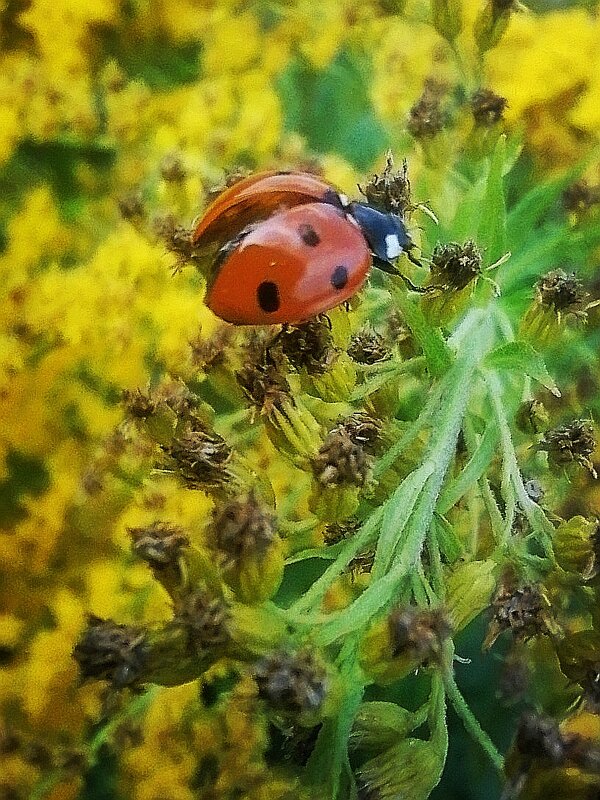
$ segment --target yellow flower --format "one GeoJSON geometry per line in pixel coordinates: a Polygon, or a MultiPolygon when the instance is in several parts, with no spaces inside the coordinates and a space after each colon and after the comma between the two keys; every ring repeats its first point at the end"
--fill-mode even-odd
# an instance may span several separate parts
{"type": "Polygon", "coordinates": [[[597,138],[597,108],[594,99],[597,95],[598,80],[591,66],[597,63],[597,55],[600,44],[600,23],[595,16],[582,9],[574,8],[539,15],[531,13],[519,13],[513,15],[508,29],[499,45],[488,54],[486,62],[489,86],[508,100],[506,120],[515,123],[524,121],[535,151],[548,162],[563,168],[565,160],[577,160],[581,155],[582,145],[579,136],[574,135],[571,127],[574,123],[597,138]]]}

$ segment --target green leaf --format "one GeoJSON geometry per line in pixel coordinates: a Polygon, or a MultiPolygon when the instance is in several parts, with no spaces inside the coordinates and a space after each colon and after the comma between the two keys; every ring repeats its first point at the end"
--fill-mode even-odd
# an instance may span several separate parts
{"type": "Polygon", "coordinates": [[[300,57],[292,61],[278,81],[278,89],[283,109],[285,129],[300,133],[306,138],[308,148],[320,153],[337,152],[361,170],[369,168],[388,146],[388,134],[376,116],[369,95],[369,70],[353,55],[342,50],[325,70],[317,70],[300,57]]]}
{"type": "Polygon", "coordinates": [[[338,658],[338,664],[340,672],[340,686],[343,692],[342,698],[336,714],[326,719],[321,729],[314,749],[306,766],[306,779],[314,785],[319,786],[320,792],[319,796],[331,800],[348,797],[345,787],[341,786],[343,777],[342,772],[345,767],[348,774],[350,770],[348,759],[348,742],[356,714],[360,706],[364,690],[356,656],[356,640],[352,636],[345,644],[338,658]]]}
{"type": "Polygon", "coordinates": [[[372,571],[372,579],[375,580],[385,573],[388,568],[397,545],[426,481],[433,471],[434,465],[430,462],[425,462],[422,466],[411,473],[405,478],[384,506],[383,519],[372,571]]]}
{"type": "Polygon", "coordinates": [[[558,397],[560,393],[553,379],[548,372],[542,356],[528,343],[520,341],[516,341],[499,346],[489,353],[485,360],[485,365],[493,369],[506,370],[516,370],[528,375],[536,380],[558,397]]]}
{"type": "Polygon", "coordinates": [[[464,554],[464,547],[454,530],[453,526],[441,516],[436,513],[435,522],[435,531],[438,545],[440,552],[444,557],[447,562],[451,564],[458,560],[464,554]]]}
{"type": "Polygon", "coordinates": [[[497,425],[490,424],[486,429],[482,438],[477,448],[461,473],[446,486],[442,493],[438,502],[438,512],[443,515],[447,513],[464,494],[476,483],[486,470],[496,451],[499,435],[497,425]]]}
{"type": "Polygon", "coordinates": [[[485,262],[489,265],[498,260],[506,251],[506,212],[503,180],[506,156],[506,135],[499,138],[491,158],[481,210],[477,235],[477,243],[484,251],[485,262]]]}
{"type": "Polygon", "coordinates": [[[402,370],[402,365],[393,361],[388,368],[377,373],[369,377],[366,381],[355,388],[350,395],[350,401],[356,401],[362,399],[379,390],[398,375],[402,370]]]}
{"type": "Polygon", "coordinates": [[[430,325],[417,302],[402,289],[394,292],[394,300],[410,329],[423,351],[429,370],[434,377],[441,377],[452,364],[453,357],[442,335],[441,330],[430,325]]]}
{"type": "Polygon", "coordinates": [[[594,148],[577,164],[565,174],[555,180],[537,185],[523,197],[511,211],[508,217],[508,229],[510,233],[509,247],[514,251],[518,252],[523,241],[528,238],[532,230],[538,226],[545,218],[552,207],[559,199],[564,189],[579,177],[589,163],[591,163],[598,158],[599,148],[594,148]]]}

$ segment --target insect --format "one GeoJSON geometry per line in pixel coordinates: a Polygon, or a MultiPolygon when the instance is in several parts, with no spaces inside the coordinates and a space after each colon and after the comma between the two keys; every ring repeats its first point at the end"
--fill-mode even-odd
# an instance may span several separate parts
{"type": "Polygon", "coordinates": [[[238,325],[257,325],[279,323],[299,323],[327,311],[350,298],[363,284],[372,265],[394,274],[400,274],[392,262],[404,251],[416,263],[410,252],[413,245],[401,217],[382,212],[364,203],[352,202],[318,177],[303,172],[263,172],[247,178],[226,189],[209,207],[195,229],[192,241],[195,248],[218,248],[212,267],[205,300],[209,308],[222,319],[238,325]]]}

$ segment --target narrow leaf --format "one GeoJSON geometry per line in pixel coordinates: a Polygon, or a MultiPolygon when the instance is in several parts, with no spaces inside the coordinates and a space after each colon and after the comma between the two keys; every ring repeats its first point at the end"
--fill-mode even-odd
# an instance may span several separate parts
{"type": "Polygon", "coordinates": [[[499,432],[496,425],[490,424],[486,429],[482,438],[477,448],[460,474],[450,482],[443,491],[438,502],[438,512],[442,515],[446,514],[465,493],[476,483],[486,470],[493,457],[497,447],[499,432]]]}
{"type": "Polygon", "coordinates": [[[503,178],[506,154],[506,136],[501,136],[498,141],[494,150],[490,164],[479,222],[477,237],[477,243],[483,248],[485,260],[488,265],[498,260],[506,251],[506,213],[503,178]]]}
{"type": "Polygon", "coordinates": [[[502,345],[493,350],[486,358],[486,366],[496,369],[501,369],[517,370],[528,375],[536,380],[559,398],[560,393],[553,379],[548,372],[542,356],[527,342],[517,341],[502,345]]]}

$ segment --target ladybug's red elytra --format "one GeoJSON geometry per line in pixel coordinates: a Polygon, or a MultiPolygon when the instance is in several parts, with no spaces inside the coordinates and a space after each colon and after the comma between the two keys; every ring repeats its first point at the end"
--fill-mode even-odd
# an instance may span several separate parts
{"type": "Polygon", "coordinates": [[[409,252],[412,244],[401,217],[381,212],[366,204],[351,201],[317,177],[303,172],[263,172],[242,180],[226,190],[210,205],[195,229],[192,241],[195,248],[219,246],[209,281],[205,300],[208,307],[223,320],[239,325],[256,325],[303,322],[338,305],[352,296],[362,286],[373,264],[389,272],[398,273],[392,262],[403,252],[409,252]]]}

